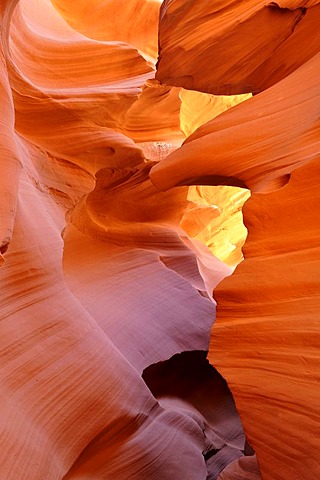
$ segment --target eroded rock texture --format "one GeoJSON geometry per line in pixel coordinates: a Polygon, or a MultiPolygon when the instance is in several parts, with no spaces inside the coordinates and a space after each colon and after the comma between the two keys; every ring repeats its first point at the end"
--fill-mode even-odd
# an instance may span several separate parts
{"type": "Polygon", "coordinates": [[[318,297],[319,277],[319,175],[320,61],[319,2],[217,2],[170,0],[95,1],[91,0],[2,0],[0,7],[0,171],[0,307],[1,389],[0,478],[8,480],[73,480],[77,479],[148,480],[261,480],[314,480],[320,476],[318,457],[319,406],[318,297]]]}
{"type": "MultiPolygon", "coordinates": [[[[265,74],[258,77],[265,83],[256,85],[258,90],[274,85],[260,94],[201,127],[171,156],[152,170],[151,179],[161,189],[203,181],[237,185],[244,184],[254,192],[244,207],[244,222],[250,232],[244,248],[245,261],[239,265],[233,275],[219,285],[213,294],[218,302],[217,319],[212,331],[209,358],[227,380],[233,393],[250,442],[255,450],[264,479],[311,479],[320,476],[320,465],[317,457],[319,422],[319,246],[320,220],[318,211],[320,91],[319,87],[320,57],[314,42],[319,42],[320,36],[318,29],[311,29],[302,36],[309,47],[290,50],[304,21],[317,15],[317,2],[286,2],[282,28],[286,28],[286,19],[297,14],[299,8],[304,10],[304,17],[285,43],[270,57],[270,51],[264,49],[256,50],[254,37],[249,48],[256,61],[263,66],[265,74]],[[277,59],[281,52],[282,62],[277,59]]],[[[228,13],[227,5],[218,4],[222,14],[202,10],[198,2],[164,2],[162,13],[164,41],[158,77],[168,82],[165,71],[170,65],[170,48],[174,49],[187,38],[190,42],[209,21],[217,25],[217,35],[221,35],[223,25],[222,16],[228,13]],[[172,43],[164,38],[171,12],[175,12],[178,18],[194,13],[196,19],[203,18],[201,25],[189,33],[186,27],[172,43]]],[[[192,78],[192,87],[208,91],[205,82],[212,82],[214,92],[215,72],[221,73],[220,67],[198,77],[194,73],[204,72],[197,62],[205,50],[194,49],[200,53],[196,60],[182,63],[190,75],[182,81],[179,69],[172,71],[174,85],[189,86],[192,78]]],[[[230,89],[237,94],[243,92],[244,73],[254,79],[251,59],[227,54],[223,60],[223,72],[233,71],[235,61],[241,64],[240,87],[230,89]]],[[[250,460],[238,460],[223,472],[220,478],[251,478],[250,460]]],[[[273,49],[271,40],[278,42],[282,31],[270,20],[259,32],[273,49]]],[[[224,37],[228,40],[247,24],[232,16],[229,9],[229,28],[233,21],[239,25],[224,37]]],[[[239,9],[250,7],[257,9],[258,2],[239,2],[239,9]]],[[[234,48],[244,51],[240,36],[238,42],[231,43],[234,48]]],[[[224,81],[233,84],[235,78],[224,73],[224,81]]],[[[254,74],[260,71],[255,63],[254,74]]],[[[212,56],[217,52],[212,44],[212,56]]],[[[221,49],[226,45],[221,38],[221,49]]],[[[234,69],[235,75],[239,75],[239,69],[234,69]]]]}
{"type": "Polygon", "coordinates": [[[317,0],[306,1],[286,0],[275,2],[260,0],[247,0],[236,2],[232,0],[224,0],[207,4],[190,0],[165,0],[162,6],[159,36],[160,44],[157,78],[163,82],[169,84],[220,95],[229,95],[241,93],[257,93],[278,82],[318,53],[320,46],[320,40],[317,27],[320,19],[320,6],[317,0]]]}

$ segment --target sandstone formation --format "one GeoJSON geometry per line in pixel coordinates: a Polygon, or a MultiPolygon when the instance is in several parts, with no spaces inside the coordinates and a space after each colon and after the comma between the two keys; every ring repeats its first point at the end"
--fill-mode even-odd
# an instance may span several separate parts
{"type": "MultiPolygon", "coordinates": [[[[256,452],[263,478],[273,480],[318,478],[320,474],[318,456],[318,435],[307,433],[319,431],[319,353],[318,348],[319,326],[318,315],[319,293],[319,246],[320,220],[318,211],[320,90],[318,80],[320,72],[320,55],[313,47],[320,39],[319,31],[310,29],[304,33],[304,43],[309,47],[292,50],[297,29],[290,36],[283,59],[288,67],[283,71],[279,61],[274,72],[273,60],[278,56],[264,52],[264,74],[259,77],[268,82],[257,87],[258,91],[272,85],[262,93],[223,114],[200,128],[188,138],[182,147],[151,171],[151,180],[161,189],[193,183],[245,185],[254,193],[244,206],[244,222],[250,234],[244,248],[245,261],[239,265],[232,276],[222,282],[215,290],[214,296],[218,303],[217,320],[212,331],[209,358],[227,380],[233,394],[249,440],[256,452]],[[295,63],[291,63],[290,53],[295,54],[295,63]]],[[[189,76],[180,82],[180,72],[175,70],[172,84],[190,87],[188,78],[192,78],[192,88],[207,90],[204,83],[212,80],[211,71],[199,78],[193,75],[194,65],[191,61],[184,64],[189,76]]],[[[249,460],[244,459],[225,469],[220,478],[251,478],[245,466],[249,460]]],[[[179,41],[165,41],[160,60],[158,78],[168,82],[160,67],[170,68],[170,48],[178,48],[179,41]]],[[[177,6],[177,16],[190,12],[185,1],[183,9],[179,10],[179,2],[165,2],[163,6],[163,33],[171,13],[177,6]]],[[[288,3],[286,14],[293,14],[296,7],[304,7],[306,19],[318,14],[317,2],[293,6],[288,3]]],[[[232,69],[234,60],[238,61],[239,57],[225,56],[224,61],[225,71],[232,69]]],[[[190,32],[184,27],[184,34],[192,43],[197,28],[190,32]]],[[[194,17],[199,18],[206,10],[199,7],[194,17]]],[[[244,69],[251,69],[250,58],[242,64],[244,69]]],[[[230,90],[235,93],[241,93],[245,90],[241,86],[230,90]]],[[[266,34],[275,36],[270,22],[266,34]]],[[[239,8],[253,4],[259,2],[241,2],[239,8]]],[[[216,14],[206,18],[219,24],[216,14]]],[[[243,49],[243,45],[234,42],[234,47],[243,49]]],[[[254,43],[250,47],[257,58],[254,43]]],[[[226,81],[233,81],[224,73],[226,81]]],[[[198,49],[200,57],[205,51],[198,49]]],[[[201,71],[197,62],[197,72],[201,71]]]]}
{"type": "Polygon", "coordinates": [[[319,477],[319,320],[319,173],[320,64],[319,1],[262,2],[257,0],[214,2],[179,0],[76,0],[2,0],[0,7],[0,197],[0,312],[1,384],[0,477],[7,480],[170,480],[314,480],[319,477]]]}
{"type": "Polygon", "coordinates": [[[250,442],[257,454],[263,478],[279,480],[284,478],[301,479],[317,478],[320,473],[320,465],[318,459],[318,436],[307,433],[319,431],[319,323],[318,319],[320,250],[318,242],[320,225],[318,180],[320,171],[320,163],[317,159],[295,170],[286,186],[269,194],[256,194],[246,203],[244,211],[249,233],[244,253],[246,259],[237,269],[233,277],[223,282],[216,290],[215,297],[221,306],[216,324],[212,332],[210,352],[210,359],[226,379],[233,393],[250,442]]]}
{"type": "Polygon", "coordinates": [[[298,68],[318,53],[320,46],[318,27],[320,16],[320,5],[318,0],[303,1],[295,0],[280,0],[276,2],[261,0],[245,0],[237,2],[229,0],[207,3],[188,0],[165,0],[161,7],[159,37],[160,45],[157,78],[164,83],[218,95],[232,95],[246,93],[258,93],[276,83],[298,68]]]}

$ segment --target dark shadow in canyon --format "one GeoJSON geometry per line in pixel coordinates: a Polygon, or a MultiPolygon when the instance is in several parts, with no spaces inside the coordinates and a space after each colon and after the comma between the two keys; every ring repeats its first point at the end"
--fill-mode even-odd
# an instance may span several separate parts
{"type": "Polygon", "coordinates": [[[145,369],[142,376],[146,384],[162,407],[184,412],[200,422],[204,421],[204,435],[209,446],[203,453],[208,472],[207,480],[216,480],[223,469],[234,460],[243,456],[253,455],[254,452],[248,443],[245,436],[239,415],[236,409],[232,395],[225,380],[209,362],[205,351],[190,351],[178,354],[166,361],[154,364],[145,369]]]}

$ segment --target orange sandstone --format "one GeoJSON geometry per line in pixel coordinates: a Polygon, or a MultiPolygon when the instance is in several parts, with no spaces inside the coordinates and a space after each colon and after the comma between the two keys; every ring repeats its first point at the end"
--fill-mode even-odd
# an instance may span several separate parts
{"type": "Polygon", "coordinates": [[[1,420],[0,477],[7,480],[131,479],[136,480],[261,480],[280,480],[312,480],[320,476],[318,459],[319,395],[318,309],[319,305],[319,98],[319,1],[286,0],[268,3],[256,0],[238,2],[222,1],[208,8],[208,2],[141,0],[126,1],[2,0],[0,7],[0,278],[1,420]],[[226,379],[232,391],[240,417],[226,383],[204,358],[210,346],[209,358],[226,379]],[[159,21],[160,55],[156,72],[159,21]]]}

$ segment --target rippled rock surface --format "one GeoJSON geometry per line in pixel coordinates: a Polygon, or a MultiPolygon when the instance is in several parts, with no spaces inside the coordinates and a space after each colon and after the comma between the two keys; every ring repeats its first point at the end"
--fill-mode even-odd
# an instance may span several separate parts
{"type": "Polygon", "coordinates": [[[319,175],[320,62],[319,1],[267,3],[259,1],[219,2],[168,0],[97,1],[93,0],[2,0],[0,8],[0,306],[1,392],[0,478],[8,480],[262,480],[314,480],[320,476],[318,456],[319,404],[319,175]]]}

